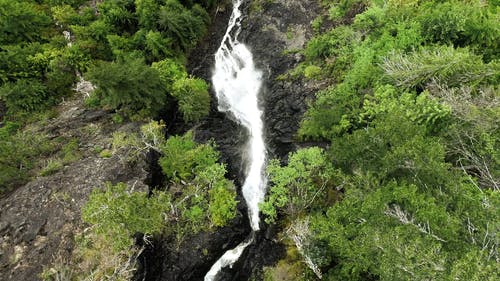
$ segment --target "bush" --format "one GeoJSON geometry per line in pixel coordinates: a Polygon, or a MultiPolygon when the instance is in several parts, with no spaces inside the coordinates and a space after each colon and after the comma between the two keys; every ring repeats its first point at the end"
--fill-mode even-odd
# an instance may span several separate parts
{"type": "Polygon", "coordinates": [[[291,154],[288,165],[281,167],[278,160],[272,160],[269,164],[267,170],[270,176],[270,190],[267,199],[259,206],[264,215],[266,215],[266,222],[275,222],[279,210],[284,210],[285,214],[293,220],[303,213],[326,202],[325,196],[333,184],[331,178],[334,173],[331,164],[329,163],[323,150],[317,147],[311,147],[313,148],[303,149],[291,154]]]}
{"type": "Polygon", "coordinates": [[[199,145],[195,143],[192,133],[189,132],[183,136],[174,136],[169,138],[161,148],[163,156],[158,160],[164,174],[170,179],[176,182],[192,180],[199,172],[216,163],[219,156],[218,152],[210,145],[205,144],[199,145]]]}
{"type": "Polygon", "coordinates": [[[103,235],[111,246],[118,251],[126,249],[132,245],[132,238],[136,233],[151,234],[159,233],[165,226],[165,217],[169,213],[170,205],[170,198],[164,193],[157,193],[150,197],[144,192],[130,191],[127,185],[123,183],[119,183],[115,185],[107,183],[104,189],[95,189],[91,194],[88,201],[82,209],[82,219],[93,226],[93,230],[96,234],[103,235]]]}
{"type": "Polygon", "coordinates": [[[308,79],[316,79],[320,77],[322,73],[322,68],[314,65],[309,65],[311,66],[307,66],[304,70],[304,76],[308,79]]]}
{"type": "Polygon", "coordinates": [[[164,85],[168,92],[172,92],[174,83],[179,80],[187,78],[188,75],[185,69],[184,65],[177,61],[172,59],[165,59],[158,62],[154,62],[151,67],[158,71],[164,85]]]}
{"type": "Polygon", "coordinates": [[[13,44],[23,42],[35,42],[42,39],[48,35],[48,28],[51,23],[51,19],[38,7],[34,4],[23,1],[0,0],[0,14],[2,15],[0,18],[0,44],[13,44]]]}
{"type": "Polygon", "coordinates": [[[6,84],[0,88],[0,98],[5,102],[10,114],[28,112],[41,111],[54,104],[55,102],[54,98],[50,96],[50,93],[45,85],[44,85],[37,80],[31,79],[21,79],[13,83],[6,84]]]}
{"type": "Polygon", "coordinates": [[[166,33],[169,37],[173,39],[175,43],[174,46],[178,46],[180,52],[184,52],[190,50],[206,32],[206,25],[210,19],[206,11],[198,5],[194,5],[191,10],[184,7],[176,0],[167,0],[165,5],[160,8],[158,21],[160,30],[166,33]]]}
{"type": "Polygon", "coordinates": [[[37,166],[37,159],[43,155],[53,151],[52,145],[49,141],[46,136],[39,133],[19,130],[20,126],[13,123],[7,122],[4,126],[0,128],[0,193],[5,192],[25,183],[30,177],[32,169],[37,166]]]}
{"type": "Polygon", "coordinates": [[[101,105],[113,109],[118,110],[127,116],[132,116],[138,114],[142,114],[148,116],[155,116],[159,111],[165,107],[166,101],[166,91],[159,75],[158,71],[144,64],[144,62],[138,59],[127,59],[116,62],[100,62],[86,73],[86,78],[98,87],[94,93],[101,101],[101,105]]]}
{"type": "Polygon", "coordinates": [[[461,1],[446,1],[443,3],[431,3],[427,4],[417,19],[422,24],[422,34],[431,42],[446,44],[452,44],[457,47],[471,46],[480,53],[485,54],[487,61],[498,57],[499,53],[500,29],[498,25],[498,16],[490,12],[487,7],[478,1],[474,1],[465,3],[461,1]]]}
{"type": "Polygon", "coordinates": [[[172,95],[177,99],[184,121],[189,122],[194,121],[198,121],[209,114],[210,108],[210,96],[208,92],[208,85],[204,80],[197,78],[190,78],[192,77],[176,80],[173,86],[172,95]]]}
{"type": "Polygon", "coordinates": [[[481,57],[472,53],[467,49],[455,49],[451,47],[442,46],[434,48],[425,48],[407,55],[397,52],[391,54],[384,58],[382,65],[386,75],[394,85],[406,88],[422,88],[429,83],[434,81],[452,87],[457,87],[463,85],[474,85],[491,82],[498,82],[500,78],[500,64],[497,62],[492,62],[488,64],[483,63],[481,57]]]}

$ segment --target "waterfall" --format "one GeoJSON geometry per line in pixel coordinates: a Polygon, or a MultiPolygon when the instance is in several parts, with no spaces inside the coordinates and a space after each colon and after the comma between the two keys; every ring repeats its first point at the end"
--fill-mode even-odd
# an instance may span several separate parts
{"type": "MultiPolygon", "coordinates": [[[[258,205],[264,198],[266,190],[266,180],[264,172],[266,161],[266,149],[263,136],[262,112],[258,104],[258,96],[262,82],[262,73],[255,68],[252,55],[248,48],[237,40],[241,27],[241,14],[240,7],[243,0],[233,0],[233,9],[226,32],[220,46],[215,55],[215,69],[212,80],[219,105],[219,111],[229,113],[233,118],[247,129],[249,136],[244,157],[245,179],[242,188],[242,193],[248,207],[248,215],[253,232],[259,230],[259,209],[258,205]]],[[[212,267],[205,277],[205,281],[213,281],[222,268],[233,265],[238,259],[246,247],[254,241],[254,233],[250,237],[235,248],[226,252],[212,267]]]]}

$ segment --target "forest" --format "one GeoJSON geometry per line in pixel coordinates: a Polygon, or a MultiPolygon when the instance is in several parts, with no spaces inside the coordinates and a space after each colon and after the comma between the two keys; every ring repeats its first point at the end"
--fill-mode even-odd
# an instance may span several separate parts
{"type": "MultiPolygon", "coordinates": [[[[280,76],[279,80],[325,84],[310,102],[294,141],[302,148],[291,152],[286,159],[270,159],[266,172],[269,178],[268,193],[260,208],[266,224],[279,228],[278,239],[286,246],[286,254],[275,265],[263,267],[261,278],[266,281],[311,280],[500,280],[500,206],[500,2],[496,0],[318,0],[324,12],[310,24],[315,34],[297,54],[303,58],[299,66],[280,76]]],[[[116,123],[139,122],[142,128],[135,134],[114,133],[111,150],[95,149],[100,158],[119,150],[126,150],[132,161],[146,157],[149,150],[156,153],[165,184],[148,192],[136,191],[125,183],[117,183],[95,188],[81,212],[81,218],[89,230],[76,236],[72,260],[62,267],[49,266],[39,275],[42,280],[132,280],[135,265],[130,263],[143,249],[137,240],[147,241],[158,236],[169,237],[177,247],[189,236],[201,232],[214,232],[230,223],[237,215],[237,186],[227,175],[227,167],[215,142],[197,143],[191,129],[176,135],[165,134],[174,110],[186,128],[196,127],[209,113],[213,102],[209,82],[189,74],[186,68],[190,52],[206,37],[216,8],[231,5],[229,1],[205,0],[0,0],[0,196],[5,196],[37,177],[47,176],[80,159],[78,140],[61,136],[54,137],[40,129],[56,115],[55,107],[66,99],[75,98],[74,85],[83,78],[97,87],[85,100],[85,107],[106,110],[116,123]]]]}
{"type": "Polygon", "coordinates": [[[273,159],[268,168],[271,183],[268,197],[261,207],[268,223],[278,223],[285,229],[289,248],[287,257],[276,266],[266,269],[266,280],[311,280],[322,276],[324,280],[495,280],[499,279],[500,181],[500,121],[499,62],[500,42],[498,1],[366,1],[322,1],[329,13],[312,22],[318,34],[309,41],[303,52],[306,60],[288,75],[328,81],[329,86],[317,93],[303,119],[298,135],[299,140],[327,143],[326,147],[308,147],[291,153],[286,164],[273,159]],[[349,21],[345,16],[361,11],[349,21]]]}

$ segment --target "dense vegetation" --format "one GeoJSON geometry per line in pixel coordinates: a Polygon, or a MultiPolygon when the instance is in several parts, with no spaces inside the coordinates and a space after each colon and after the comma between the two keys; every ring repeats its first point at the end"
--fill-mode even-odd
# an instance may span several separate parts
{"type": "MultiPolygon", "coordinates": [[[[208,114],[210,104],[207,84],[202,80],[189,76],[184,66],[186,55],[204,35],[210,19],[206,10],[213,8],[217,1],[137,0],[98,1],[97,6],[92,6],[89,1],[77,0],[62,0],[24,1],[0,0],[0,117],[3,125],[0,129],[0,193],[10,190],[27,181],[30,176],[36,175],[43,165],[35,162],[38,155],[44,151],[51,153],[58,150],[57,144],[44,141],[43,151],[35,151],[29,143],[35,140],[18,141],[19,135],[27,125],[52,117],[51,108],[63,99],[72,95],[74,86],[78,80],[80,73],[98,87],[86,101],[87,105],[105,108],[117,114],[116,120],[127,118],[134,120],[145,120],[159,117],[163,111],[178,109],[185,122],[196,122],[208,114]]],[[[42,135],[35,138],[40,141],[44,139],[42,135]]]]}
{"type": "Polygon", "coordinates": [[[271,184],[269,195],[261,207],[269,222],[282,224],[290,248],[285,259],[265,272],[266,280],[312,280],[320,276],[325,280],[499,280],[500,182],[500,93],[500,33],[497,1],[412,1],[324,0],[328,15],[318,18],[313,24],[318,33],[302,52],[307,60],[290,75],[303,75],[308,79],[329,81],[330,86],[319,92],[304,117],[298,136],[301,140],[327,142],[327,148],[310,147],[291,154],[286,165],[273,160],[268,167],[271,184]]]}
{"type": "MultiPolygon", "coordinates": [[[[152,235],[163,235],[167,237],[174,237],[173,249],[179,246],[185,237],[203,231],[208,231],[227,224],[236,214],[235,188],[232,182],[225,178],[225,166],[217,162],[219,156],[213,144],[195,144],[192,133],[188,132],[183,136],[173,136],[166,140],[163,136],[163,124],[153,121],[143,126],[140,135],[127,135],[115,134],[113,145],[115,150],[123,149],[137,151],[152,147],[162,154],[159,163],[163,172],[169,181],[168,187],[153,190],[152,194],[142,191],[133,191],[124,182],[113,185],[109,182],[104,189],[95,189],[82,211],[82,219],[92,226],[78,236],[79,245],[74,256],[72,278],[91,277],[98,280],[106,280],[116,278],[120,280],[129,280],[134,272],[135,258],[151,240],[152,235]],[[139,234],[142,246],[136,246],[134,240],[139,234]]],[[[47,272],[46,279],[55,278],[55,274],[47,272]]]]}

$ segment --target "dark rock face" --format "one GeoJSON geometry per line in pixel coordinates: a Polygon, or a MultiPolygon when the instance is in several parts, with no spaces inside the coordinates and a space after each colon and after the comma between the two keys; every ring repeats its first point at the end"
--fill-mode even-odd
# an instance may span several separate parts
{"type": "Polygon", "coordinates": [[[204,275],[208,272],[213,263],[226,251],[235,247],[239,242],[244,240],[250,231],[246,214],[239,213],[238,217],[228,226],[220,229],[215,233],[202,233],[189,237],[178,246],[171,238],[159,237],[152,243],[154,246],[146,251],[140,261],[141,267],[135,280],[188,281],[203,280],[204,275]]]}
{"type": "Polygon", "coordinates": [[[314,34],[310,24],[320,13],[321,9],[318,5],[318,1],[312,0],[277,0],[273,1],[263,1],[260,11],[252,12],[243,23],[243,30],[240,36],[240,41],[250,46],[256,62],[257,67],[263,71],[265,81],[261,95],[264,112],[264,121],[270,157],[284,158],[288,152],[295,150],[295,135],[297,131],[302,117],[307,107],[307,100],[312,99],[318,87],[313,83],[309,83],[301,79],[291,81],[276,79],[281,75],[294,68],[301,62],[302,56],[294,51],[304,48],[307,41],[314,34]]]}

